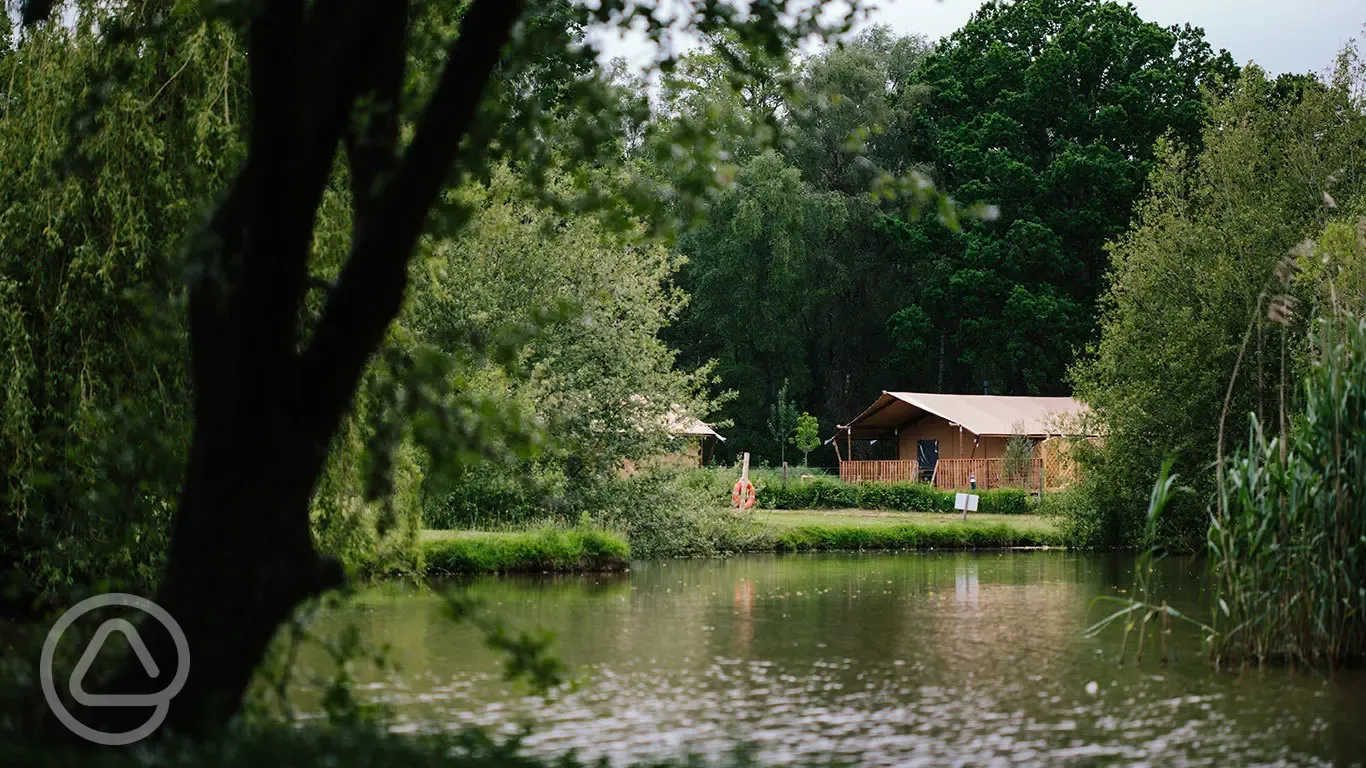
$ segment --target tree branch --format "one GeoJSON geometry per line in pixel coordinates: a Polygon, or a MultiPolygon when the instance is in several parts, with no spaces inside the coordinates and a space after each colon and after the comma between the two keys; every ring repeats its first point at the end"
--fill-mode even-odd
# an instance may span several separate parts
{"type": "Polygon", "coordinates": [[[391,4],[401,10],[385,17],[368,31],[373,40],[371,60],[362,66],[357,93],[364,101],[358,105],[361,109],[344,136],[349,164],[354,213],[358,219],[371,216],[384,177],[393,170],[396,160],[401,92],[403,85],[407,32],[407,0],[391,0],[391,4]]]}
{"type": "Polygon", "coordinates": [[[484,92],[524,6],[523,0],[475,0],[465,15],[435,93],[425,109],[413,139],[392,179],[380,190],[371,215],[357,215],[350,256],[325,307],[319,326],[300,363],[298,395],[307,401],[309,451],[316,462],[325,457],[327,442],[352,398],[368,358],[378,346],[387,327],[398,314],[407,280],[407,266],[430,208],[442,188],[461,143],[472,124],[484,92]]]}

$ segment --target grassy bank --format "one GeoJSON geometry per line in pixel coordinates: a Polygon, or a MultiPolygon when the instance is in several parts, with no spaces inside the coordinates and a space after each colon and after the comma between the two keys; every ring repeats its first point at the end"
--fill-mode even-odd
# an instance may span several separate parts
{"type": "MultiPolygon", "coordinates": [[[[1036,516],[975,514],[963,522],[958,514],[849,510],[757,511],[743,515],[717,509],[710,514],[721,519],[710,530],[713,544],[708,551],[687,553],[713,555],[776,552],[852,550],[983,549],[1061,544],[1061,539],[1050,520],[1036,516]]],[[[422,541],[427,575],[437,576],[474,573],[561,572],[617,570],[626,567],[631,552],[623,536],[593,527],[559,528],[549,527],[523,532],[424,531],[422,541]]]]}
{"type": "Polygon", "coordinates": [[[1049,520],[1035,516],[971,514],[966,522],[956,514],[876,512],[861,510],[805,511],[756,513],[756,519],[773,531],[773,551],[887,550],[936,549],[988,549],[1027,546],[1060,545],[1061,538],[1049,520]]]}
{"type": "Polygon", "coordinates": [[[521,532],[424,531],[421,540],[425,572],[433,576],[479,573],[607,571],[624,569],[629,562],[630,550],[626,540],[618,534],[590,527],[560,528],[547,527],[521,532]]]}

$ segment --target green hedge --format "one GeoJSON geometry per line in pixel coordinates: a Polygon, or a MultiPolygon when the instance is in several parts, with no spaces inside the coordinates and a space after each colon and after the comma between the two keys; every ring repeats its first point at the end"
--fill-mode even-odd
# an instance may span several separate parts
{"type": "Polygon", "coordinates": [[[925,526],[908,524],[897,526],[811,525],[794,527],[778,533],[775,550],[781,552],[838,550],[984,549],[1026,546],[1060,545],[1062,538],[1052,531],[1024,531],[1001,524],[985,526],[965,524],[925,526]]]}
{"type": "MultiPolygon", "coordinates": [[[[925,483],[848,483],[826,480],[814,480],[809,482],[790,481],[785,488],[780,485],[765,485],[757,489],[757,506],[768,509],[829,509],[852,508],[930,512],[954,512],[954,492],[938,490],[925,483]]],[[[1020,489],[979,490],[980,500],[977,512],[987,514],[1024,514],[1033,511],[1034,505],[1028,492],[1020,489]]]]}
{"type": "Polygon", "coordinates": [[[461,533],[443,536],[428,531],[422,543],[425,571],[429,575],[438,576],[471,573],[553,572],[604,571],[624,569],[629,563],[630,551],[627,542],[617,534],[595,528],[579,527],[570,529],[546,528],[516,533],[461,533]]]}

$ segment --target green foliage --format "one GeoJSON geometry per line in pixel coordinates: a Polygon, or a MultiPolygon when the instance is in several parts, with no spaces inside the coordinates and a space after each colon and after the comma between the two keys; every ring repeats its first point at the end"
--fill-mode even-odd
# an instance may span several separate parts
{"type": "Polygon", "coordinates": [[[1098,508],[1095,501],[1095,485],[1084,481],[1064,490],[1045,494],[1037,509],[1041,515],[1053,519],[1061,537],[1069,547],[1081,549],[1096,548],[1099,542],[1104,540],[1104,517],[1097,513],[1098,508]]]}
{"type": "Polygon", "coordinates": [[[792,378],[785,395],[796,409],[809,399],[810,374],[802,329],[830,300],[825,293],[839,267],[827,243],[834,239],[845,221],[847,202],[835,194],[816,191],[779,154],[769,151],[750,160],[739,170],[734,184],[719,192],[704,222],[680,238],[679,249],[686,258],[678,279],[692,300],[666,337],[679,346],[688,364],[717,360],[716,373],[725,384],[737,388],[736,397],[722,412],[736,423],[728,432],[727,445],[744,445],[759,458],[781,461],[787,435],[779,437],[769,429],[768,418],[783,381],[792,378]]]}
{"type": "MultiPolygon", "coordinates": [[[[424,490],[424,518],[430,528],[524,524],[549,518],[572,520],[597,485],[609,481],[625,460],[638,461],[666,449],[670,436],[665,429],[673,412],[705,415],[713,408],[700,389],[712,380],[706,365],[689,371],[675,364],[675,352],[659,339],[659,333],[675,316],[687,298],[669,284],[678,260],[646,235],[638,222],[621,231],[590,215],[561,215],[521,200],[516,191],[521,181],[505,168],[494,173],[488,186],[468,185],[458,195],[472,216],[456,237],[434,243],[428,257],[415,266],[414,290],[399,325],[421,344],[449,352],[495,336],[504,328],[536,328],[509,367],[493,362],[467,366],[452,383],[461,390],[509,404],[541,428],[550,439],[536,458],[472,464],[432,462],[424,490]],[[562,316],[539,321],[547,305],[567,307],[562,316]]],[[[568,183],[552,177],[547,184],[568,183]]]]}
{"type": "Polygon", "coordinates": [[[1215,659],[1228,662],[1286,662],[1336,666],[1366,659],[1366,318],[1330,314],[1313,324],[1310,367],[1302,383],[1303,409],[1289,435],[1267,437],[1258,418],[1251,418],[1246,447],[1228,461],[1208,537],[1216,601],[1215,659]]]}
{"type": "Polygon", "coordinates": [[[730,488],[734,480],[727,471],[719,470],[663,471],[635,476],[600,488],[594,503],[594,522],[626,533],[634,557],[645,560],[666,557],[697,557],[749,551],[771,551],[771,534],[750,515],[741,514],[728,507],[730,488]]]}
{"type": "Polygon", "coordinates": [[[1007,437],[1002,458],[1002,473],[1005,478],[1016,479],[1027,478],[1036,454],[1036,447],[1032,438],[1025,434],[1025,427],[1023,422],[1017,422],[1012,425],[1012,434],[1007,437]]]}
{"type": "Polygon", "coordinates": [[[799,419],[797,406],[788,397],[788,383],[785,379],[770,410],[767,425],[769,433],[779,447],[780,462],[786,463],[785,451],[786,445],[791,441],[799,419]]]}
{"type": "Polygon", "coordinates": [[[901,245],[896,256],[920,279],[906,286],[903,307],[888,324],[897,345],[898,378],[933,391],[976,391],[984,380],[1005,394],[1065,394],[1064,372],[1093,335],[1096,304],[1107,268],[1104,244],[1124,231],[1154,163],[1154,142],[1165,135],[1184,145],[1197,145],[1207,108],[1201,88],[1220,89],[1237,74],[1227,53],[1213,54],[1198,28],[1164,28],[1142,20],[1133,7],[1100,0],[1026,0],[985,4],[968,24],[945,39],[919,69],[915,78],[932,93],[928,105],[918,113],[920,146],[940,186],[960,200],[991,203],[1000,211],[1000,219],[951,233],[927,224],[888,219],[883,228],[901,245]]]}
{"type": "Polygon", "coordinates": [[[1366,138],[1366,119],[1359,96],[1364,73],[1350,48],[1334,80],[1270,80],[1254,67],[1244,72],[1233,91],[1213,106],[1200,151],[1192,153],[1169,141],[1160,144],[1149,196],[1138,205],[1133,229],[1113,244],[1111,284],[1104,298],[1100,340],[1091,357],[1073,371],[1077,393],[1104,426],[1105,440],[1097,450],[1081,454],[1095,521],[1085,526],[1090,545],[1144,546],[1146,487],[1168,451],[1175,456],[1175,468],[1196,492],[1173,501],[1157,531],[1160,542],[1191,551],[1203,546],[1214,485],[1211,463],[1218,454],[1219,427],[1227,413],[1225,435],[1244,434],[1250,413],[1267,425],[1294,410],[1294,366],[1304,355],[1303,332],[1267,317],[1298,295],[1301,305],[1327,293],[1324,269],[1307,270],[1299,280],[1288,280],[1287,253],[1324,227],[1332,211],[1325,208],[1325,192],[1348,209],[1366,188],[1366,170],[1358,149],[1366,138]]]}
{"type": "Polygon", "coordinates": [[[131,44],[102,44],[93,29],[99,10],[83,4],[72,8],[72,25],[49,25],[12,35],[7,19],[0,27],[0,352],[0,563],[16,572],[0,574],[0,587],[27,610],[33,598],[58,601],[68,590],[103,583],[110,588],[144,591],[154,583],[164,557],[170,513],[175,502],[190,430],[184,323],[173,314],[180,305],[180,252],[204,205],[230,176],[242,155],[237,137],[245,98],[242,58],[229,28],[176,16],[161,27],[167,44],[142,50],[131,44]],[[99,119],[84,116],[91,85],[118,74],[121,86],[104,94],[99,119]]]}
{"type": "Polygon", "coordinates": [[[715,360],[721,381],[739,390],[722,414],[735,422],[723,451],[753,450],[757,459],[782,461],[782,445],[773,446],[766,422],[774,395],[786,380],[797,406],[825,422],[845,421],[879,391],[890,388],[975,393],[985,380],[999,394],[1060,394],[1066,391],[1065,370],[1092,339],[1106,265],[1104,243],[1124,232],[1155,163],[1154,143],[1166,134],[1185,145],[1197,145],[1208,106],[1201,89],[1216,92],[1237,76],[1227,54],[1213,54],[1199,30],[1147,24],[1131,8],[1098,0],[1027,0],[985,5],[969,24],[931,50],[924,40],[875,27],[813,56],[798,68],[781,60],[763,60],[760,75],[738,92],[698,86],[725,56],[724,44],[707,49],[679,64],[685,83],[673,106],[683,115],[715,114],[726,126],[763,126],[780,137],[776,152],[753,147],[748,134],[715,140],[735,161],[734,183],[711,200],[704,220],[678,243],[687,260],[678,281],[694,299],[667,334],[689,364],[715,360]],[[949,204],[935,217],[887,192],[887,176],[913,177],[967,204],[972,216],[949,204]]]}
{"type": "Polygon", "coordinates": [[[442,532],[439,536],[428,533],[421,543],[426,574],[438,576],[469,573],[562,572],[618,570],[627,566],[631,551],[626,541],[611,532],[593,527],[571,528],[548,527],[513,533],[442,532]]]}
{"type": "MultiPolygon", "coordinates": [[[[757,484],[758,506],[768,509],[829,509],[852,508],[928,512],[953,512],[955,492],[939,490],[927,484],[917,483],[849,483],[818,479],[807,482],[789,483],[786,488],[776,484],[757,484]]],[[[980,491],[979,514],[1027,514],[1033,511],[1030,493],[1019,489],[994,489],[980,491]]]]}
{"type": "Polygon", "coordinates": [[[810,452],[819,447],[821,443],[819,423],[816,417],[808,413],[804,413],[798,418],[792,442],[803,454],[803,465],[808,464],[810,452]]]}

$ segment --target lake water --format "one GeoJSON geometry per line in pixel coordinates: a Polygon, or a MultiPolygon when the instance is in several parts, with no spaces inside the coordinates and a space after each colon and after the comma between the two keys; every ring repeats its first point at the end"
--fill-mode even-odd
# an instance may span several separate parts
{"type": "MultiPolygon", "coordinates": [[[[389,706],[399,730],[445,729],[475,724],[510,730],[527,721],[536,724],[527,746],[540,754],[576,749],[585,757],[608,756],[614,764],[693,753],[723,757],[743,742],[765,763],[837,759],[876,765],[1031,763],[1139,763],[1156,765],[1353,764],[1366,761],[1366,675],[1356,670],[1331,676],[1281,670],[1212,671],[1194,631],[1174,630],[1165,666],[1158,645],[1147,646],[1142,664],[1119,663],[1120,630],[1086,640],[1081,630],[1109,610],[1091,601],[1132,585],[1133,557],[1022,550],[998,553],[828,554],[638,563],[627,574],[479,579],[446,586],[473,590],[519,627],[554,630],[559,654],[574,670],[578,686],[544,700],[502,681],[498,656],[484,649],[475,630],[450,622],[439,595],[378,589],[319,619],[324,634],[354,623],[371,644],[388,644],[398,672],[360,672],[361,695],[389,706]]],[[[1200,562],[1173,558],[1160,563],[1156,575],[1161,593],[1176,607],[1203,615],[1200,562]]]]}

